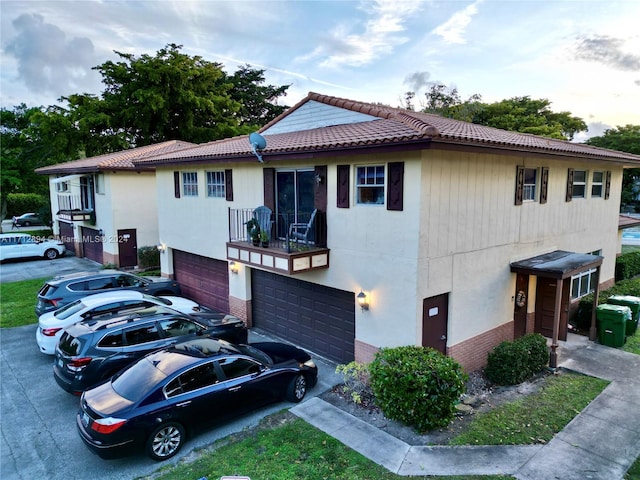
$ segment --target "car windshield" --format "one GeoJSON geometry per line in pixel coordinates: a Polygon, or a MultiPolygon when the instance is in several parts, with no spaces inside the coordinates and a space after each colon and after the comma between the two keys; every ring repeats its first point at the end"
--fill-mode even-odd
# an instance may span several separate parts
{"type": "Polygon", "coordinates": [[[118,374],[112,381],[112,387],[117,394],[133,402],[137,402],[142,399],[160,383],[167,375],[157,368],[154,363],[145,358],[118,374]]]}
{"type": "Polygon", "coordinates": [[[68,318],[73,315],[87,307],[80,301],[82,300],[77,300],[73,302],[66,305],[55,311],[54,316],[58,319],[63,320],[68,318]]]}

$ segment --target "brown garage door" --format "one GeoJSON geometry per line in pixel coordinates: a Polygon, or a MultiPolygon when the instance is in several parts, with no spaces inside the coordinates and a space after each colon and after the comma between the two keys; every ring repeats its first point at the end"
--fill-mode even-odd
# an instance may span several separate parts
{"type": "Polygon", "coordinates": [[[199,303],[225,312],[229,312],[229,300],[228,271],[227,262],[213,259],[174,249],[173,253],[174,271],[174,278],[180,284],[183,295],[199,303]]]}
{"type": "Polygon", "coordinates": [[[256,327],[261,328],[312,352],[340,363],[347,363],[354,360],[355,316],[355,298],[353,293],[335,289],[263,271],[252,270],[252,294],[253,322],[256,327]]]}
{"type": "Polygon", "coordinates": [[[58,221],[60,238],[65,245],[66,250],[71,253],[75,254],[75,244],[73,224],[58,221]]]}
{"type": "Polygon", "coordinates": [[[103,263],[103,251],[102,238],[97,230],[84,227],[81,227],[81,239],[83,256],[99,263],[103,263]]]}

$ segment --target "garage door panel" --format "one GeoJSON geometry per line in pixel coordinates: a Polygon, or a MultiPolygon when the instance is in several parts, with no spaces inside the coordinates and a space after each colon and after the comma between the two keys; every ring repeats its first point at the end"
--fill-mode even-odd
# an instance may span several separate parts
{"type": "Polygon", "coordinates": [[[285,277],[269,272],[252,270],[252,301],[254,325],[275,334],[315,353],[342,363],[347,363],[354,358],[355,319],[355,297],[353,293],[314,284],[289,277],[285,277]]]}
{"type": "Polygon", "coordinates": [[[174,267],[174,278],[181,286],[183,295],[206,306],[223,311],[229,312],[229,296],[227,262],[193,254],[175,249],[173,253],[174,267]]]}

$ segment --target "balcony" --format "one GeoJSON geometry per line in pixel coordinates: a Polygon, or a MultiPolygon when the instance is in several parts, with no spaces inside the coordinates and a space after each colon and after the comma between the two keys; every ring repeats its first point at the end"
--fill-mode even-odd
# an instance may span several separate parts
{"type": "Polygon", "coordinates": [[[255,245],[247,233],[247,223],[253,216],[253,209],[229,209],[229,240],[227,244],[227,259],[244,264],[248,266],[290,275],[321,269],[329,268],[330,251],[326,246],[326,215],[322,212],[317,212],[313,225],[312,232],[308,235],[309,240],[308,245],[301,241],[295,241],[289,237],[289,225],[295,221],[309,221],[310,213],[304,214],[299,212],[297,218],[292,215],[284,214],[272,215],[270,238],[267,246],[255,245]]]}
{"type": "Polygon", "coordinates": [[[58,207],[59,209],[56,215],[58,219],[72,222],[85,221],[91,222],[95,224],[95,213],[93,209],[85,208],[84,209],[81,195],[58,195],[58,207]]]}

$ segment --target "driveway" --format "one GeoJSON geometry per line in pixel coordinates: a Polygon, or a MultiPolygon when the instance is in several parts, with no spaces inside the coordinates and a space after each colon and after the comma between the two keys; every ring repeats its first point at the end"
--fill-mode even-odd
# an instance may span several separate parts
{"type": "MultiPolygon", "coordinates": [[[[293,405],[286,402],[275,404],[189,439],[179,454],[164,463],[154,462],[142,454],[123,459],[106,461],[92,454],[81,441],[76,431],[75,420],[79,399],[63,391],[54,381],[52,371],[52,357],[40,353],[35,344],[36,324],[0,330],[0,413],[1,421],[0,458],[0,477],[4,480],[23,479],[76,480],[103,478],[128,480],[151,474],[163,465],[174,464],[192,452],[230,434],[255,425],[265,416],[293,405]]],[[[90,260],[66,257],[50,261],[41,260],[12,262],[0,265],[0,276],[3,282],[51,276],[85,270],[98,270],[102,266],[90,260]]],[[[336,373],[334,364],[315,358],[319,370],[319,384],[307,393],[307,400],[343,381],[336,373]]],[[[250,342],[270,340],[267,336],[251,330],[250,342]]]]}

